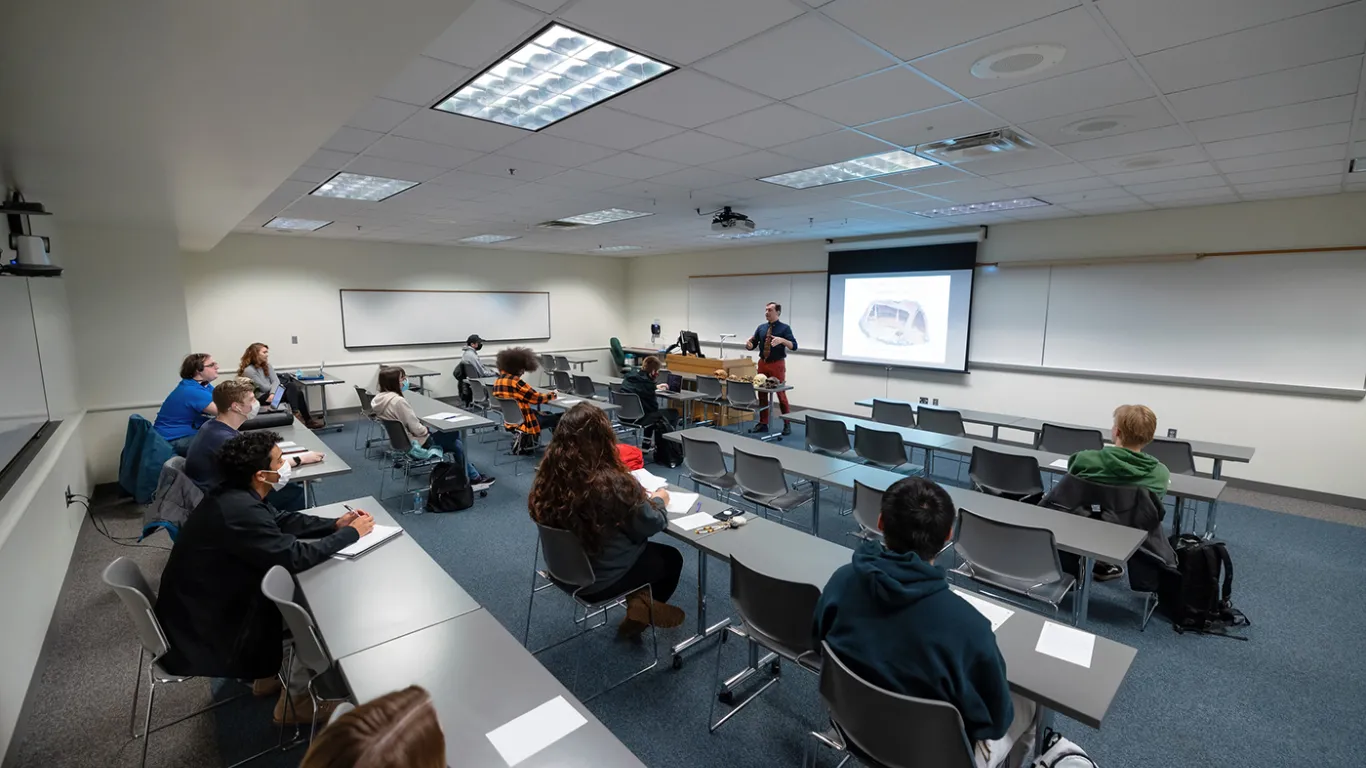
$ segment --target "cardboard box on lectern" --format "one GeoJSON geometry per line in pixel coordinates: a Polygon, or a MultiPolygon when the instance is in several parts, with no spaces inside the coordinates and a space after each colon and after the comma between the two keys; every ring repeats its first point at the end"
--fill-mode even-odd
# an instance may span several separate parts
{"type": "MultiPolygon", "coordinates": [[[[754,358],[747,357],[724,359],[687,356],[676,354],[667,354],[666,359],[668,370],[673,373],[686,373],[712,376],[718,370],[724,370],[728,376],[752,377],[758,372],[754,358]]],[[[753,415],[747,412],[722,409],[722,413],[714,419],[718,425],[729,425],[753,419],[753,415]]],[[[698,421],[715,415],[716,408],[694,403],[692,418],[698,421]]]]}

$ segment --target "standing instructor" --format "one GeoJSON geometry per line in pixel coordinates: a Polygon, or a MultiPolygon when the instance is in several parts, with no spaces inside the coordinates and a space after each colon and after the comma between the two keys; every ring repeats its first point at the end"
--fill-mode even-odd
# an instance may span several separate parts
{"type": "MultiPolygon", "coordinates": [[[[757,367],[757,373],[786,382],[786,362],[787,350],[797,350],[797,343],[790,326],[780,321],[781,305],[770,301],[765,308],[766,323],[759,325],[751,339],[746,342],[746,350],[760,349],[757,367]]],[[[761,392],[759,398],[761,406],[758,423],[751,431],[755,433],[768,433],[769,403],[769,394],[761,392]]],[[[789,403],[785,392],[778,392],[777,396],[783,414],[789,413],[789,403]]],[[[784,420],[782,435],[790,434],[790,425],[784,420]]]]}

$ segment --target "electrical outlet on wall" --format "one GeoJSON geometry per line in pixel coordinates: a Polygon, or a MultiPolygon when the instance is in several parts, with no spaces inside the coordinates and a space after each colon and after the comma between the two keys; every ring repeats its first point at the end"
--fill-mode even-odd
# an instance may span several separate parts
{"type": "Polygon", "coordinates": [[[291,344],[293,344],[297,345],[298,343],[298,337],[299,336],[295,335],[291,337],[291,344]]]}
{"type": "Polygon", "coordinates": [[[1173,428],[1169,428],[1167,431],[1167,438],[1177,438],[1177,429],[1173,428]]]}
{"type": "Polygon", "coordinates": [[[934,406],[938,406],[939,404],[939,399],[935,397],[932,401],[932,405],[934,406]]]}
{"type": "Polygon", "coordinates": [[[920,397],[919,400],[919,404],[925,405],[929,404],[929,398],[925,397],[920,397]]]}

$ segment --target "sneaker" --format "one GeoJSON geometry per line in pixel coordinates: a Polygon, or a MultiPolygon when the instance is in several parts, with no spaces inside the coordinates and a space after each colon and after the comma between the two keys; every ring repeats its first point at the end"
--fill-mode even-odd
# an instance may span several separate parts
{"type": "Polygon", "coordinates": [[[769,432],[769,428],[767,423],[760,422],[750,429],[750,433],[765,433],[769,432]]]}
{"type": "Polygon", "coordinates": [[[1095,581],[1110,581],[1121,577],[1125,572],[1123,567],[1109,564],[1097,563],[1093,568],[1093,577],[1095,581]]]}
{"type": "Polygon", "coordinates": [[[494,484],[497,478],[485,475],[481,475],[471,481],[471,487],[476,491],[481,491],[486,490],[494,484]]]}

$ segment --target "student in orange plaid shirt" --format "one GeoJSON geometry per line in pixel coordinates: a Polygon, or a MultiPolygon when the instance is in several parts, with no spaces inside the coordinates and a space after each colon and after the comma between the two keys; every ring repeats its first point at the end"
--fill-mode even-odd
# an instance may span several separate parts
{"type": "Polygon", "coordinates": [[[555,393],[540,393],[520,378],[524,373],[537,371],[539,365],[534,352],[527,347],[514,347],[500,351],[496,360],[499,374],[491,393],[494,398],[514,399],[518,404],[524,420],[523,424],[514,428],[521,432],[520,453],[532,453],[543,428],[554,430],[562,414],[539,413],[533,406],[545,403],[555,398],[555,393]]]}

